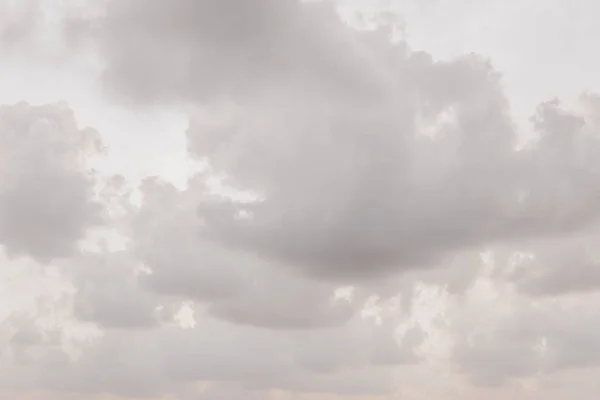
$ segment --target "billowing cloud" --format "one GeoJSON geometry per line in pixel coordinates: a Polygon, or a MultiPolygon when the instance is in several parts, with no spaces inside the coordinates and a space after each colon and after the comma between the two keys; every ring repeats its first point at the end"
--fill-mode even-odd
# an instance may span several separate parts
{"type": "Polygon", "coordinates": [[[199,207],[199,214],[209,225],[207,232],[225,243],[244,247],[299,266],[311,275],[351,279],[438,262],[442,255],[469,247],[565,233],[587,224],[597,216],[598,192],[594,190],[598,167],[594,155],[598,150],[597,128],[592,122],[599,111],[592,106],[589,116],[569,113],[554,102],[543,104],[535,120],[535,128],[540,137],[536,143],[516,152],[517,135],[511,124],[505,104],[486,68],[473,60],[443,65],[424,63],[415,69],[421,75],[431,73],[441,86],[460,81],[459,73],[474,80],[470,83],[463,80],[449,101],[427,92],[427,86],[417,87],[415,99],[406,99],[410,86],[398,86],[397,95],[401,100],[356,108],[323,100],[328,94],[308,95],[279,88],[269,89],[278,94],[263,101],[260,95],[238,112],[242,115],[220,127],[193,125],[189,132],[193,152],[202,154],[235,182],[259,193],[265,199],[249,206],[231,205],[229,213],[222,207],[218,218],[212,218],[213,208],[199,207]],[[428,138],[417,124],[419,113],[408,113],[400,104],[441,104],[434,121],[444,109],[451,121],[438,128],[435,139],[428,138]],[[249,218],[233,218],[241,208],[248,213],[249,218]]]}
{"type": "Polygon", "coordinates": [[[87,229],[102,222],[103,207],[94,197],[95,182],[85,162],[101,150],[101,141],[97,133],[91,129],[82,129],[78,127],[72,112],[66,105],[31,106],[25,102],[11,106],[3,106],[0,111],[0,242],[9,254],[29,256],[43,261],[72,255],[79,241],[85,238],[87,229]]]}
{"type": "MultiPolygon", "coordinates": [[[[232,1],[178,1],[174,3],[159,1],[146,2],[134,0],[122,2],[109,2],[107,9],[107,17],[96,24],[101,41],[100,46],[107,57],[108,65],[106,79],[117,88],[147,101],[214,99],[230,94],[250,99],[256,91],[278,82],[283,85],[310,88],[325,86],[335,91],[341,100],[348,93],[374,94],[384,89],[385,79],[374,76],[363,59],[369,58],[371,52],[356,31],[340,23],[331,4],[327,2],[314,2],[303,4],[294,0],[262,0],[247,5],[232,1]],[[364,78],[355,80],[362,72],[364,78]]],[[[379,48],[384,42],[374,43],[379,48]]]]}
{"type": "Polygon", "coordinates": [[[594,246],[600,209],[600,100],[593,94],[583,94],[576,105],[550,100],[538,105],[527,133],[518,129],[498,71],[483,57],[473,54],[442,61],[391,38],[389,27],[359,32],[338,19],[332,2],[197,0],[112,0],[103,12],[81,17],[70,13],[67,34],[96,51],[104,67],[102,83],[112,97],[138,108],[167,104],[188,114],[187,151],[200,169],[182,186],[151,176],[139,183],[93,174],[90,159],[102,153],[101,133],[79,127],[72,111],[63,104],[36,106],[25,103],[0,108],[0,243],[9,263],[26,260],[37,265],[36,275],[54,274],[60,282],[54,295],[33,300],[34,310],[15,312],[0,326],[0,386],[12,391],[74,395],[92,399],[105,394],[122,398],[199,398],[324,399],[337,396],[356,398],[479,398],[491,395],[527,399],[531,385],[598,368],[596,331],[599,277],[594,246]]]}
{"type": "Polygon", "coordinates": [[[435,264],[444,254],[465,248],[514,239],[559,234],[587,223],[597,215],[598,194],[593,189],[597,171],[595,129],[596,107],[588,107],[585,116],[564,111],[556,101],[541,104],[533,126],[540,138],[534,145],[515,150],[522,138],[513,125],[509,105],[501,90],[498,75],[484,58],[469,56],[446,62],[435,62],[427,53],[411,52],[403,42],[393,43],[386,39],[387,30],[359,32],[344,25],[326,3],[262,2],[246,7],[227,2],[180,0],[172,3],[127,1],[110,3],[99,30],[100,47],[107,58],[106,82],[119,93],[147,103],[166,102],[196,104],[188,134],[190,153],[226,175],[232,186],[255,192],[262,200],[247,206],[222,201],[216,213],[214,202],[199,204],[198,213],[206,225],[205,234],[229,246],[236,246],[300,268],[310,275],[349,281],[416,266],[435,264]],[[235,217],[243,209],[248,218],[235,217]]]}
{"type": "Polygon", "coordinates": [[[283,265],[271,262],[252,253],[229,248],[212,241],[201,239],[201,223],[196,216],[196,205],[208,196],[205,179],[198,175],[185,190],[179,190],[169,183],[153,180],[145,182],[142,187],[143,204],[139,210],[131,216],[132,234],[131,250],[151,272],[139,276],[141,286],[157,295],[186,298],[210,304],[210,312],[223,318],[249,325],[275,327],[286,329],[333,325],[345,322],[358,312],[361,306],[334,299],[336,285],[309,280],[292,274],[283,265]]]}

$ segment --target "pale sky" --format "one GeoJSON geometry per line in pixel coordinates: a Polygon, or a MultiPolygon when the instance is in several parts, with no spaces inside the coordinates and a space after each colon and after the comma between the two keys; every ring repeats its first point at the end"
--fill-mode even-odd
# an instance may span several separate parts
{"type": "Polygon", "coordinates": [[[591,0],[339,0],[97,0],[0,0],[0,398],[11,400],[401,400],[531,400],[596,399],[600,389],[600,255],[595,244],[600,237],[600,58],[594,48],[600,37],[600,6],[591,0]]]}

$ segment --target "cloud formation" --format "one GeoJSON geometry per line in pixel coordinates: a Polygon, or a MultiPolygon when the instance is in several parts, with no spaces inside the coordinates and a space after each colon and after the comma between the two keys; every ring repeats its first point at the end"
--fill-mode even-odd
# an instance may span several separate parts
{"type": "Polygon", "coordinates": [[[115,90],[140,102],[182,102],[195,104],[199,110],[192,118],[188,133],[189,151],[196,158],[209,161],[215,170],[225,174],[235,187],[255,192],[264,200],[248,206],[221,201],[217,217],[213,202],[199,205],[198,213],[207,225],[205,234],[228,245],[234,245],[298,267],[310,275],[346,280],[436,263],[444,254],[467,247],[523,238],[560,234],[585,224],[597,215],[596,170],[596,126],[585,123],[598,118],[594,98],[586,99],[587,115],[572,115],[554,101],[541,104],[533,124],[539,140],[531,146],[514,151],[521,139],[511,119],[510,108],[500,88],[499,76],[484,59],[473,55],[447,62],[436,62],[426,53],[410,51],[404,43],[390,43],[387,29],[360,33],[341,23],[328,3],[262,2],[246,9],[226,2],[181,1],[174,3],[152,2],[147,6],[135,1],[111,3],[98,37],[107,59],[106,80],[115,90]],[[248,218],[234,217],[243,209],[248,218]],[[132,44],[147,51],[131,51],[132,44]]]}
{"type": "Polygon", "coordinates": [[[61,282],[52,294],[34,300],[32,309],[13,313],[0,325],[0,387],[12,391],[130,398],[191,398],[324,399],[337,396],[389,399],[411,394],[411,385],[421,385],[412,398],[477,398],[478,393],[501,396],[510,385],[520,385],[519,397],[526,400],[528,383],[598,367],[597,343],[592,334],[598,326],[597,218],[600,212],[600,99],[587,93],[573,106],[552,99],[538,105],[528,133],[517,129],[499,72],[484,57],[472,54],[443,62],[390,37],[390,26],[362,32],[340,21],[332,2],[196,0],[113,0],[99,15],[67,18],[69,40],[85,39],[105,66],[101,82],[112,99],[127,100],[139,112],[162,104],[188,112],[187,142],[189,157],[203,166],[182,187],[153,176],[137,183],[92,172],[90,159],[102,156],[101,132],[80,128],[72,111],[65,104],[43,105],[18,104],[0,107],[0,244],[10,263],[25,259],[39,266],[38,274],[56,274],[61,282]]]}
{"type": "Polygon", "coordinates": [[[39,0],[27,0],[23,1],[3,0],[0,4],[0,44],[3,48],[13,49],[20,45],[26,44],[32,40],[36,27],[41,21],[43,17],[39,0]]]}
{"type": "Polygon", "coordinates": [[[31,256],[41,261],[48,261],[54,258],[70,256],[75,251],[78,241],[84,239],[87,229],[101,224],[103,215],[103,205],[94,198],[94,180],[85,161],[102,150],[101,138],[91,129],[82,129],[78,127],[71,110],[65,105],[32,106],[26,103],[0,107],[0,162],[2,166],[0,173],[0,241],[8,253],[18,256],[31,256]]]}

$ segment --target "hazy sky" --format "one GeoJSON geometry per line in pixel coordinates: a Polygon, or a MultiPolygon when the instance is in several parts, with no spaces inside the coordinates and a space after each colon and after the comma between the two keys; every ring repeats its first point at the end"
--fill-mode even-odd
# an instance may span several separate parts
{"type": "Polygon", "coordinates": [[[0,398],[10,400],[342,400],[531,400],[596,399],[600,389],[600,253],[595,245],[600,236],[600,60],[594,49],[600,37],[600,6],[591,0],[390,0],[299,1],[295,0],[0,0],[0,398]]]}

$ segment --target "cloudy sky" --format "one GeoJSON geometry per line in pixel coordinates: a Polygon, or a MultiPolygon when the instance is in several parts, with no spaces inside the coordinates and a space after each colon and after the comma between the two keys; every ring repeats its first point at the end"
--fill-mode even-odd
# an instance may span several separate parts
{"type": "Polygon", "coordinates": [[[0,398],[10,400],[474,400],[595,399],[600,389],[600,252],[594,245],[600,237],[600,58],[593,48],[600,38],[600,6],[591,0],[251,0],[0,0],[0,398]]]}

